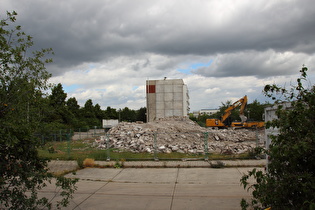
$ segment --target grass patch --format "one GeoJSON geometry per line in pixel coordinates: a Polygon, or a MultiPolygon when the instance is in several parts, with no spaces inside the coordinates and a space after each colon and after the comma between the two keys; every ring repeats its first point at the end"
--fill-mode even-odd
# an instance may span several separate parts
{"type": "MultiPolygon", "coordinates": [[[[121,151],[112,148],[108,150],[106,149],[100,149],[92,146],[94,140],[77,140],[68,142],[67,141],[55,142],[50,142],[43,146],[38,149],[38,153],[41,158],[56,160],[77,160],[80,167],[84,166],[83,161],[86,159],[92,159],[96,161],[102,161],[110,159],[113,160],[132,160],[134,161],[139,160],[139,161],[159,159],[160,160],[192,160],[205,159],[205,154],[190,154],[173,152],[171,153],[158,153],[155,155],[151,153],[135,153],[127,151],[121,151]]],[[[243,159],[251,159],[252,157],[247,153],[244,154],[236,155],[210,154],[206,156],[211,160],[220,160],[243,159]]]]}

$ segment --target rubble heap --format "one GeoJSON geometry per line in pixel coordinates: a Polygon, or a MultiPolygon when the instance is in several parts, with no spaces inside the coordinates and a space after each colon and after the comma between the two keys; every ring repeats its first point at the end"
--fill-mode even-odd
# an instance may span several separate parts
{"type": "MultiPolygon", "coordinates": [[[[131,123],[123,122],[112,128],[108,132],[110,148],[116,148],[122,151],[143,152],[153,153],[155,149],[159,152],[168,153],[174,152],[187,153],[204,153],[207,148],[209,153],[232,154],[238,154],[250,151],[251,150],[256,147],[257,141],[260,147],[264,145],[262,144],[264,137],[261,131],[241,129],[237,130],[227,129],[217,130],[201,127],[199,125],[187,118],[179,117],[174,117],[170,118],[166,118],[147,123],[131,123]]],[[[99,147],[105,147],[106,141],[102,136],[102,141],[99,141],[99,147]]]]}

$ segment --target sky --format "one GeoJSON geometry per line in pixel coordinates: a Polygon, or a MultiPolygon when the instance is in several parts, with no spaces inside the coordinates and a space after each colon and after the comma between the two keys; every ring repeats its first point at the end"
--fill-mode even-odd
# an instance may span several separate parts
{"type": "Polygon", "coordinates": [[[311,84],[315,75],[315,0],[309,0],[168,0],[40,0],[1,0],[0,17],[4,19],[6,11],[14,11],[18,13],[17,22],[27,34],[32,36],[35,49],[52,48],[55,53],[52,57],[54,62],[46,66],[52,75],[50,82],[56,84],[61,83],[68,97],[76,97],[81,107],[88,99],[92,99],[94,105],[98,103],[103,110],[107,107],[138,109],[146,106],[145,84],[146,80],[166,79],[183,79],[189,90],[191,112],[209,108],[214,109],[229,101],[233,102],[247,95],[250,103],[256,100],[263,103],[268,100],[262,92],[265,85],[274,83],[288,88],[294,84],[303,65],[307,67],[311,84]]]}

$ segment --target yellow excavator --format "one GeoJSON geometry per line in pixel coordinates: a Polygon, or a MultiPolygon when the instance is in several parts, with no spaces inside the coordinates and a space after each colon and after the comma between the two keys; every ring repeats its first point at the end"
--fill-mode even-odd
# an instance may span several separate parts
{"type": "Polygon", "coordinates": [[[247,103],[247,96],[245,95],[244,97],[235,102],[229,107],[225,110],[223,115],[222,115],[221,119],[206,119],[206,127],[221,128],[233,127],[234,128],[253,128],[258,127],[256,128],[264,127],[264,122],[247,122],[247,118],[244,114],[244,111],[246,107],[247,103]],[[233,122],[229,119],[229,115],[230,117],[232,111],[238,107],[240,107],[240,111],[239,115],[241,119],[241,122],[233,122]]]}

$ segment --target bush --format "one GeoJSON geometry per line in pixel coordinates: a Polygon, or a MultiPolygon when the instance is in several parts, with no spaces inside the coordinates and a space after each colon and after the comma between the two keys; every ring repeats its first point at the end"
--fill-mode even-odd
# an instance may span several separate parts
{"type": "Polygon", "coordinates": [[[60,198],[57,204],[57,208],[68,205],[75,188],[76,179],[68,179],[60,176],[56,177],[47,170],[47,161],[40,158],[37,150],[41,145],[41,141],[34,137],[34,133],[42,126],[44,101],[42,97],[49,86],[47,85],[50,74],[46,71],[45,64],[52,61],[46,58],[51,49],[44,49],[30,53],[27,53],[33,44],[32,37],[28,36],[22,31],[20,26],[15,26],[16,12],[8,12],[6,19],[0,20],[0,126],[0,209],[36,209],[53,208],[48,198],[38,196],[38,190],[43,189],[54,177],[56,180],[56,187],[60,188],[56,192],[60,198]]]}
{"type": "Polygon", "coordinates": [[[272,142],[268,151],[265,151],[270,158],[267,173],[254,169],[242,177],[241,182],[244,188],[251,189],[253,197],[249,203],[243,199],[241,203],[243,209],[250,207],[258,209],[269,207],[273,210],[280,209],[315,209],[315,119],[314,115],[315,111],[315,86],[308,89],[304,88],[303,84],[306,80],[307,67],[301,69],[301,77],[297,79],[297,85],[292,87],[289,91],[276,85],[267,85],[265,88],[265,94],[275,100],[275,104],[279,106],[276,113],[279,118],[267,123],[267,128],[273,128],[277,127],[280,135],[272,136],[272,142]],[[290,102],[292,107],[288,110],[283,108],[283,102],[290,102]],[[251,184],[247,181],[252,176],[257,183],[251,184]],[[276,94],[283,96],[284,100],[277,100],[276,94]]]}
{"type": "Polygon", "coordinates": [[[86,167],[94,167],[95,163],[95,160],[90,158],[86,158],[83,162],[83,166],[86,167]]]}

